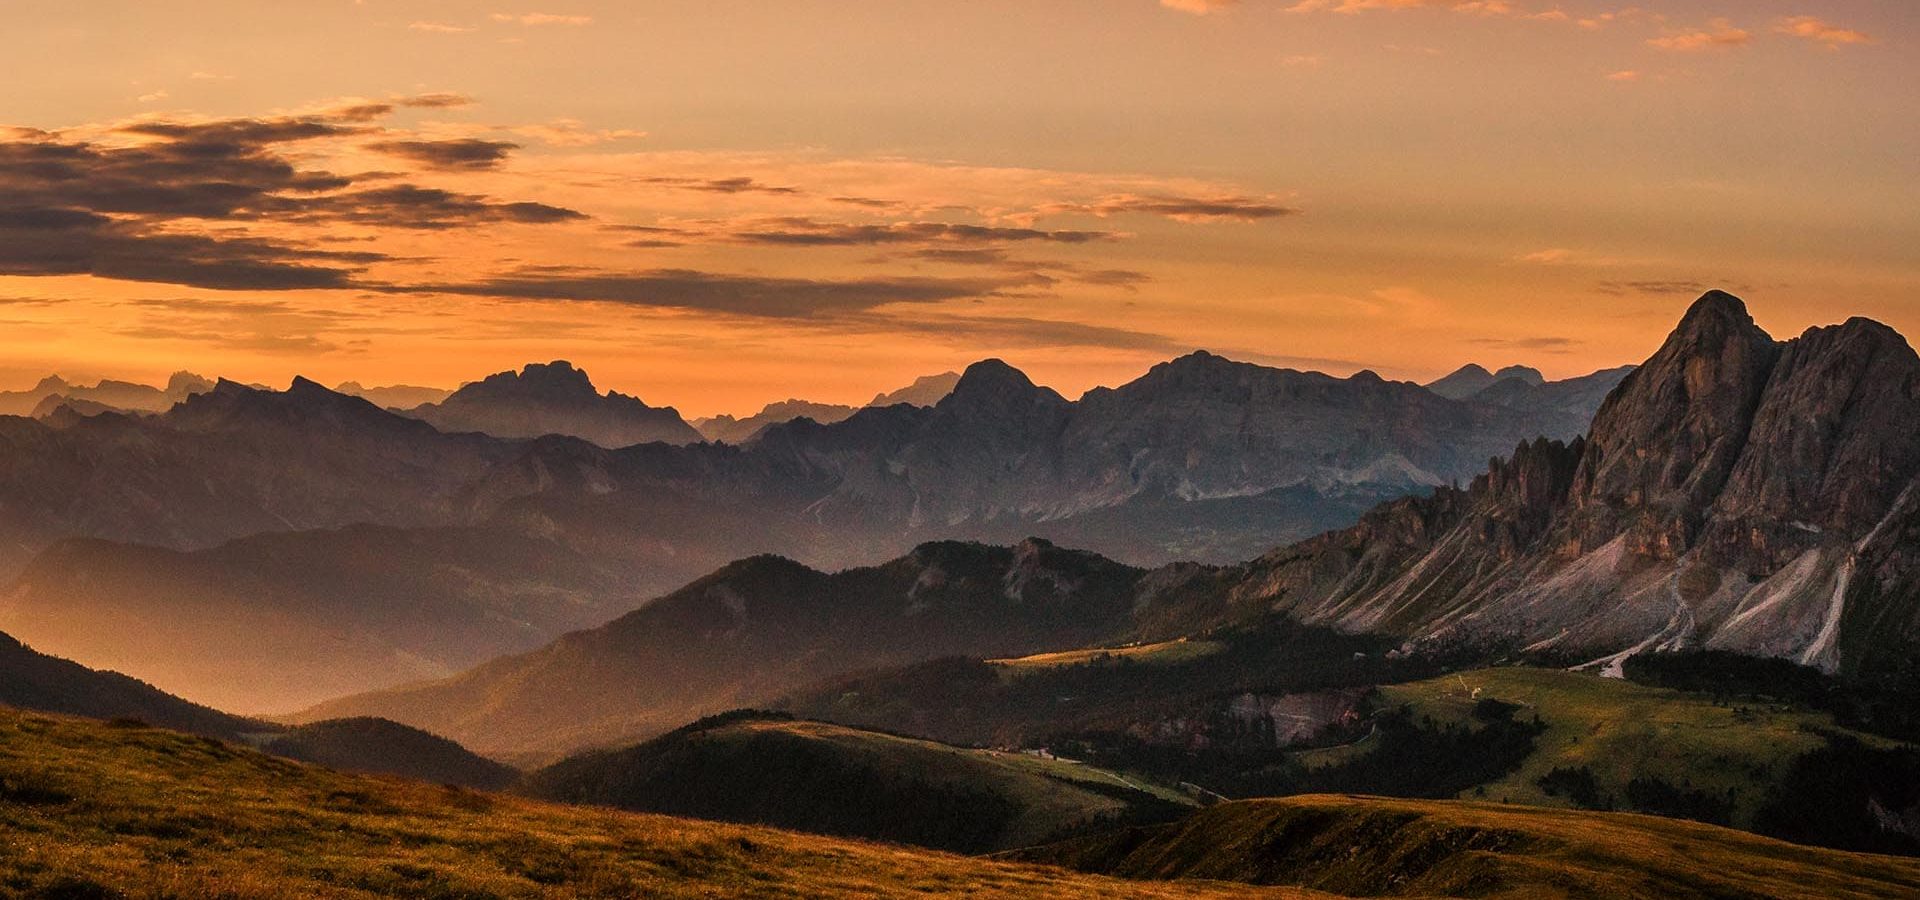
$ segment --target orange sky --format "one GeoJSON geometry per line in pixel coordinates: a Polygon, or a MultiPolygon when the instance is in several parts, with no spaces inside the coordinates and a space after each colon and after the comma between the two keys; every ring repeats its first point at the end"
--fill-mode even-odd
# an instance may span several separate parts
{"type": "Polygon", "coordinates": [[[245,380],[453,384],[536,359],[572,358],[608,386],[696,415],[749,411],[786,396],[855,403],[924,374],[999,355],[1071,395],[1196,347],[1271,364],[1426,380],[1468,361],[1533,364],[1558,377],[1640,359],[1707,286],[1734,289],[1776,335],[1860,313],[1920,334],[1920,117],[1913,114],[1920,15],[1904,0],[1809,2],[1542,3],[1498,0],[1134,0],[480,4],[464,2],[17,2],[10,4],[0,142],[0,387],[25,386],[47,372],[155,380],[178,367],[245,380]]]}

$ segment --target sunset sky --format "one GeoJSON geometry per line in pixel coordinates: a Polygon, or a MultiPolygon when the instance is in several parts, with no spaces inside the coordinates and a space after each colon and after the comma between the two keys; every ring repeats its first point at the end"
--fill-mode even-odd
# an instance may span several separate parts
{"type": "Polygon", "coordinates": [[[1068,393],[1133,378],[1154,362],[1200,347],[1252,362],[1427,380],[1468,361],[1533,364],[1559,377],[1644,358],[1692,298],[1711,286],[1739,292],[1776,336],[1862,314],[1920,335],[1920,8],[1910,0],[1647,0],[1635,8],[1581,0],[900,0],[499,3],[320,0],[300,3],[11,0],[0,79],[0,388],[26,387],[44,374],[158,380],[176,368],[280,385],[291,377],[450,386],[528,361],[571,358],[609,386],[692,415],[749,411],[787,396],[846,403],[993,355],[1068,393]]]}

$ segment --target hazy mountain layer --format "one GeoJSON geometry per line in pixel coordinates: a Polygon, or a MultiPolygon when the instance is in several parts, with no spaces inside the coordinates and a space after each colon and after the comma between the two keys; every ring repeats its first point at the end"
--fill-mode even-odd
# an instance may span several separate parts
{"type": "Polygon", "coordinates": [[[766,702],[803,684],[858,669],[957,655],[1012,656],[1130,638],[1164,595],[1207,587],[1173,578],[1146,579],[1142,571],[1035,540],[1011,549],[959,543],[930,544],[885,565],[826,574],[774,556],[742,560],[597,629],[570,634],[537,651],[493,661],[452,678],[328,702],[299,715],[302,720],[373,714],[425,728],[486,752],[537,756],[649,737],[705,715],[766,702]]]}

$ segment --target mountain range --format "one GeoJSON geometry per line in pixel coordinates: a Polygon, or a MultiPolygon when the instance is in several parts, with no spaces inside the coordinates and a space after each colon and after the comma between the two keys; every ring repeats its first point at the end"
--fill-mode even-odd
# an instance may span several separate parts
{"type": "MultiPolygon", "coordinates": [[[[446,680],[324,704],[305,716],[386,715],[501,752],[533,753],[657,733],[694,715],[765,701],[815,678],[946,655],[996,656],[1174,638],[1276,615],[1438,647],[1485,647],[1563,659],[1612,671],[1635,652],[1709,647],[1782,658],[1838,672],[1898,669],[1912,648],[1914,479],[1920,471],[1920,358],[1891,329],[1860,319],[1778,343],[1760,331],[1737,298],[1713,292],[1696,303],[1662,347],[1606,397],[1587,438],[1527,440],[1467,486],[1387,502],[1357,523],[1229,567],[1177,564],[1145,571],[1031,540],[1010,551],[932,544],[885,566],[827,575],[783,559],[745,560],[608,625],[446,680]],[[971,586],[928,606],[926,585],[971,586]],[[1044,603],[1028,594],[1037,583],[1049,591],[1044,603]]],[[[965,468],[980,459],[1027,458],[1006,448],[1032,431],[1076,432],[1066,403],[1002,366],[980,364],[941,405],[911,418],[881,409],[848,420],[848,426],[904,419],[904,429],[940,429],[945,419],[1005,426],[956,436],[950,450],[901,440],[908,469],[965,468]]],[[[1190,397],[1181,377],[1237,366],[1204,356],[1169,363],[1128,389],[1082,399],[1080,409],[1125,400],[1124,391],[1190,397]]],[[[1150,443],[1159,453],[1130,454],[1148,474],[1182,447],[1172,435],[1150,443]]],[[[755,446],[768,447],[829,431],[812,426],[771,431],[755,446]]],[[[920,502],[977,505],[1002,499],[953,493],[920,502]]],[[[976,489],[992,480],[957,477],[946,483],[976,489]]],[[[1330,389],[1381,390],[1364,379],[1330,389]]],[[[1182,471],[1212,476],[1203,464],[1182,471]]]]}
{"type": "MultiPolygon", "coordinates": [[[[746,445],[646,443],[610,448],[576,437],[510,438],[440,427],[299,378],[282,392],[222,381],[160,413],[82,415],[65,406],[42,419],[0,418],[9,464],[0,473],[0,626],[41,647],[142,676],[193,699],[247,712],[288,711],[334,696],[440,676],[599,623],[742,557],[773,553],[826,569],[871,563],[933,540],[1016,542],[1032,534],[1148,565],[1186,558],[1229,562],[1353,520],[1375,503],[1461,479],[1530,435],[1578,433],[1578,411],[1447,400],[1412,384],[1269,369],[1200,353],[1165,363],[1131,384],[1068,401],[998,360],[972,365],[932,407],[894,402],[827,424],[803,418],[762,428],[746,445]],[[138,615],[194,653],[111,626],[138,615]]],[[[568,410],[616,416],[646,408],[635,399],[599,393],[581,371],[561,362],[491,377],[435,405],[433,416],[506,416],[496,430],[582,424],[568,410]],[[550,392],[571,397],[528,423],[550,392]]]]}

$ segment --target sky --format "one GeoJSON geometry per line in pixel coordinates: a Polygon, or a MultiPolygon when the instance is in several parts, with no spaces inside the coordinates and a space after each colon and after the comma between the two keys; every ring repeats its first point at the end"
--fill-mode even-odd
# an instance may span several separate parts
{"type": "Polygon", "coordinates": [[[572,2],[9,0],[0,99],[0,389],[27,386],[45,374],[157,381],[178,368],[245,381],[453,385],[535,360],[572,359],[609,387],[695,415],[747,413],[786,397],[856,403],[925,375],[999,356],[1071,397],[1196,348],[1263,364],[1426,381],[1468,362],[1533,365],[1558,378],[1645,358],[1695,297],[1711,287],[1734,291],[1776,337],[1861,314],[1920,335],[1920,9],[1909,0],[1648,0],[1634,7],[1582,0],[991,0],[572,2]]]}

